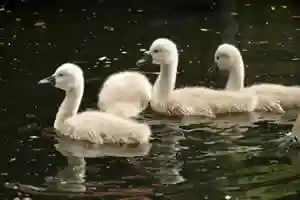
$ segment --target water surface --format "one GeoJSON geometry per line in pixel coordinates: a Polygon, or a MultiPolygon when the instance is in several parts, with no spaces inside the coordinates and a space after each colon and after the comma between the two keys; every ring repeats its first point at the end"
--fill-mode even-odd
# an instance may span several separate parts
{"type": "MultiPolygon", "coordinates": [[[[223,42],[229,42],[238,46],[242,51],[246,66],[246,84],[265,82],[288,84],[299,84],[300,72],[299,68],[300,20],[300,9],[296,1],[275,2],[267,1],[204,1],[176,1],[172,4],[168,1],[151,1],[143,3],[136,1],[101,1],[71,1],[24,1],[16,4],[10,3],[1,11],[4,21],[4,54],[1,58],[0,81],[0,89],[2,93],[0,100],[0,144],[2,148],[2,164],[0,170],[2,188],[0,194],[3,199],[28,196],[34,199],[65,199],[72,196],[82,200],[91,197],[104,197],[101,199],[198,199],[275,199],[282,200],[299,198],[299,152],[295,151],[286,152],[279,149],[280,139],[290,130],[298,112],[293,110],[281,116],[236,116],[205,122],[195,118],[169,119],[157,116],[150,110],[142,115],[152,124],[154,139],[150,146],[129,147],[119,146],[104,146],[96,148],[86,145],[56,140],[51,129],[57,108],[64,94],[56,89],[37,85],[38,80],[53,73],[58,66],[65,62],[74,62],[81,66],[85,72],[86,88],[81,108],[95,107],[99,89],[106,76],[114,72],[129,69],[137,69],[135,63],[156,37],[168,37],[176,42],[180,50],[180,62],[177,86],[192,85],[201,85],[214,88],[223,88],[227,77],[217,73],[209,73],[208,68],[213,66],[213,55],[217,45],[223,42]],[[3,186],[14,186],[14,182],[19,186],[9,190],[3,186]]],[[[146,66],[140,70],[145,71],[153,83],[159,70],[158,66],[146,66]]]]}

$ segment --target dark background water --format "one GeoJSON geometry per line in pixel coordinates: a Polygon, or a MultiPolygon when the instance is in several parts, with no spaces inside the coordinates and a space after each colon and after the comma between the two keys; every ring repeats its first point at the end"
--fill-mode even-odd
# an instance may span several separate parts
{"type": "MultiPolygon", "coordinates": [[[[1,199],[11,199],[17,196],[21,198],[28,195],[35,199],[66,199],[69,193],[56,190],[34,194],[38,189],[31,187],[44,188],[50,187],[45,182],[45,177],[54,176],[67,165],[67,158],[53,146],[57,141],[43,133],[52,125],[57,108],[63,97],[63,92],[36,84],[38,80],[53,73],[58,66],[65,62],[75,62],[84,69],[86,81],[86,90],[81,108],[95,107],[98,91],[105,78],[111,73],[127,69],[136,69],[135,62],[156,37],[169,37],[178,44],[180,51],[180,62],[177,86],[201,84],[205,86],[217,88],[224,87],[226,78],[220,74],[207,72],[213,64],[213,55],[217,45],[223,42],[233,43],[243,50],[243,55],[246,65],[246,84],[257,82],[269,82],[285,84],[299,84],[300,72],[299,64],[300,24],[300,4],[296,1],[249,1],[244,0],[212,1],[172,0],[133,1],[114,0],[82,1],[65,1],[46,0],[11,1],[6,0],[0,13],[4,26],[4,40],[0,43],[4,48],[4,54],[0,54],[0,90],[2,94],[0,100],[0,144],[2,148],[0,171],[1,199]],[[4,188],[9,183],[17,183],[22,185],[15,190],[4,188]],[[98,59],[105,56],[107,60],[98,59]]],[[[261,120],[255,123],[241,123],[235,120],[230,124],[217,121],[210,123],[192,123],[187,120],[178,121],[161,119],[163,125],[152,125],[155,139],[148,155],[130,158],[99,156],[95,158],[86,158],[86,175],[84,185],[90,189],[78,199],[84,199],[90,196],[103,196],[103,199],[268,199],[299,199],[300,176],[298,171],[300,158],[297,152],[283,152],[278,149],[279,139],[290,130],[296,117],[296,112],[292,112],[272,120],[261,120]],[[181,126],[184,137],[177,128],[168,128],[165,124],[171,124],[181,126]]],[[[153,83],[158,68],[153,65],[138,70],[145,71],[153,83]]],[[[146,116],[152,116],[151,111],[147,111],[146,116]]]]}

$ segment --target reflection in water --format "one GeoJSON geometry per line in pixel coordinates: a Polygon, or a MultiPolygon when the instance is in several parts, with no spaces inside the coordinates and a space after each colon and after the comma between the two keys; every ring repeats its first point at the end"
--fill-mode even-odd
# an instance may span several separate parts
{"type": "Polygon", "coordinates": [[[65,138],[58,138],[59,142],[55,146],[56,150],[58,151],[63,155],[67,157],[68,162],[68,166],[63,169],[59,171],[55,178],[46,178],[46,185],[48,185],[47,190],[77,192],[85,192],[86,190],[84,177],[86,172],[86,163],[84,158],[101,157],[107,156],[124,157],[131,157],[144,156],[148,154],[152,144],[128,145],[119,145],[113,144],[97,145],[80,141],[72,141],[65,138]]]}
{"type": "Polygon", "coordinates": [[[67,138],[65,138],[60,137],[56,139],[58,139],[59,143],[55,144],[56,151],[57,150],[63,155],[67,157],[72,156],[70,157],[86,158],[90,158],[110,156],[119,157],[129,157],[146,156],[149,152],[151,147],[151,143],[135,144],[126,145],[114,144],[108,144],[102,145],[90,143],[82,141],[78,141],[70,140],[67,138]]]}
{"type": "Polygon", "coordinates": [[[57,138],[59,142],[54,145],[56,150],[67,158],[67,166],[60,170],[58,172],[56,176],[49,176],[45,178],[45,183],[41,186],[34,186],[23,184],[18,184],[17,190],[31,194],[35,194],[37,193],[47,195],[51,194],[52,195],[56,194],[65,195],[76,195],[72,193],[86,193],[87,196],[100,196],[107,195],[104,193],[94,194],[91,188],[92,184],[87,184],[85,179],[87,167],[86,163],[85,158],[97,158],[110,156],[117,157],[124,157],[129,158],[146,156],[149,152],[152,145],[149,143],[147,143],[136,145],[103,144],[101,145],[80,141],[76,141],[65,138],[61,137],[57,138]]]}
{"type": "Polygon", "coordinates": [[[151,169],[149,169],[150,173],[163,184],[177,184],[186,181],[180,173],[182,169],[183,161],[180,161],[178,157],[181,151],[181,147],[179,141],[186,138],[179,132],[165,129],[165,131],[160,131],[161,139],[161,143],[154,145],[151,153],[152,157],[150,161],[151,163],[151,169]]]}
{"type": "Polygon", "coordinates": [[[72,192],[85,192],[86,188],[84,184],[85,181],[86,165],[84,158],[80,158],[71,156],[67,156],[68,163],[67,167],[66,167],[58,172],[58,174],[54,177],[46,177],[45,180],[45,185],[47,185],[47,191],[51,191],[55,192],[59,191],[72,192]]]}

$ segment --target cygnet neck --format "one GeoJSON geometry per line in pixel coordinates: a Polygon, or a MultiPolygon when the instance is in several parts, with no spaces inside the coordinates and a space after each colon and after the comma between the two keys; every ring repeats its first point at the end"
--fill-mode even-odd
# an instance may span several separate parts
{"type": "Polygon", "coordinates": [[[56,118],[54,124],[54,128],[60,130],[61,130],[62,127],[64,122],[67,118],[71,117],[77,114],[83,95],[84,89],[84,84],[82,80],[82,83],[78,85],[78,86],[66,91],[65,93],[65,97],[62,103],[59,108],[58,113],[57,111],[56,118]]]}
{"type": "Polygon", "coordinates": [[[228,90],[232,90],[234,91],[242,89],[244,86],[244,66],[243,61],[241,56],[239,56],[235,61],[233,64],[234,66],[230,67],[233,69],[230,71],[229,72],[229,77],[226,85],[226,89],[228,90]]]}
{"type": "Polygon", "coordinates": [[[153,98],[156,100],[162,101],[163,100],[167,100],[171,94],[175,86],[176,81],[176,77],[178,64],[178,55],[176,54],[171,60],[169,63],[165,63],[160,65],[160,73],[154,85],[153,92],[153,98]]]}

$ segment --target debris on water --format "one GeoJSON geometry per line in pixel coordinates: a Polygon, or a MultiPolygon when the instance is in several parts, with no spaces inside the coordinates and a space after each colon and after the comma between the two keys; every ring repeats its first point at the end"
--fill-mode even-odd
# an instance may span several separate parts
{"type": "Polygon", "coordinates": [[[107,57],[105,56],[98,58],[99,61],[103,61],[107,59],[107,57]]]}
{"type": "Polygon", "coordinates": [[[225,198],[226,200],[230,200],[232,197],[228,195],[226,195],[225,198]]]}
{"type": "Polygon", "coordinates": [[[203,32],[205,32],[209,31],[209,29],[201,28],[199,29],[203,32]]]}
{"type": "Polygon", "coordinates": [[[36,22],[34,25],[35,27],[39,27],[46,28],[46,26],[45,22],[41,21],[40,22],[36,22]]]}
{"type": "Polygon", "coordinates": [[[114,31],[114,28],[109,26],[104,26],[104,28],[103,26],[104,30],[110,31],[114,31]]]}

